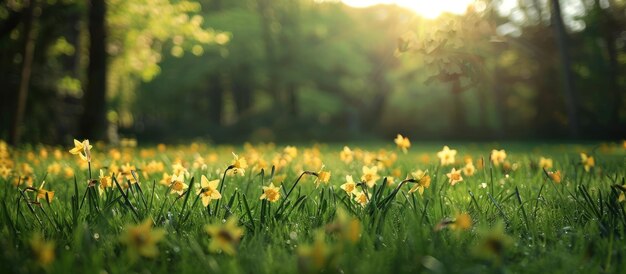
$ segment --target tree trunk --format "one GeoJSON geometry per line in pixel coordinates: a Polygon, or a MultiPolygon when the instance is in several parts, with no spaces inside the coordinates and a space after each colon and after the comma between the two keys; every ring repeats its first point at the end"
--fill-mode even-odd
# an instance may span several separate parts
{"type": "Polygon", "coordinates": [[[257,5],[260,21],[265,51],[266,56],[265,56],[268,68],[268,81],[267,88],[269,93],[273,96],[275,105],[277,105],[279,110],[283,109],[278,80],[277,61],[275,45],[271,27],[271,9],[269,0],[258,0],[257,5]]]}
{"type": "Polygon", "coordinates": [[[568,50],[568,45],[567,36],[561,13],[561,10],[559,0],[551,0],[552,6],[552,25],[554,28],[556,35],[556,41],[559,51],[561,62],[561,70],[563,85],[563,93],[568,119],[568,124],[570,136],[575,138],[579,136],[579,121],[577,109],[578,105],[574,89],[573,76],[571,69],[570,58],[568,50]]]}
{"type": "Polygon", "coordinates": [[[465,110],[465,106],[462,99],[462,90],[460,78],[458,78],[452,81],[452,86],[451,90],[453,98],[453,111],[451,126],[452,124],[452,130],[450,131],[451,137],[468,137],[466,136],[461,136],[462,134],[466,134],[467,123],[465,110]]]}
{"type": "Polygon", "coordinates": [[[210,77],[209,90],[208,89],[210,100],[210,121],[216,125],[221,125],[222,120],[223,106],[223,88],[221,76],[218,72],[210,77]]]}
{"type": "Polygon", "coordinates": [[[106,28],[105,24],[106,6],[105,0],[91,0],[89,4],[89,54],[89,63],[87,75],[87,85],[83,103],[84,109],[80,124],[83,137],[98,140],[106,139],[107,122],[105,117],[106,107],[106,58],[106,28]]]}
{"type": "Polygon", "coordinates": [[[249,65],[245,64],[237,69],[231,72],[232,78],[232,85],[231,83],[237,113],[238,119],[246,115],[250,109],[252,105],[252,90],[253,90],[251,77],[252,71],[249,65]]]}
{"type": "Polygon", "coordinates": [[[36,13],[35,0],[31,1],[33,2],[28,3],[24,13],[25,17],[24,24],[24,56],[20,81],[16,105],[16,109],[11,132],[11,144],[16,145],[20,142],[21,136],[21,128],[26,108],[26,104],[28,95],[35,45],[37,35],[37,31],[34,25],[36,17],[36,13]]]}

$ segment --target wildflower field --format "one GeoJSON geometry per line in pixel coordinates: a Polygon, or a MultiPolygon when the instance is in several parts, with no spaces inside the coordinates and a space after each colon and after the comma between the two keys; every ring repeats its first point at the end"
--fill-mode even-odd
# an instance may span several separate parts
{"type": "Polygon", "coordinates": [[[125,140],[117,147],[75,139],[74,147],[27,146],[16,148],[0,142],[0,272],[19,273],[45,272],[66,273],[186,273],[190,272],[265,273],[323,272],[330,273],[519,273],[621,273],[626,266],[626,212],[624,208],[626,142],[594,144],[468,144],[416,144],[399,135],[393,142],[361,144],[324,144],[289,146],[266,144],[230,146],[195,143],[180,145],[138,145],[132,140],[125,140]]]}

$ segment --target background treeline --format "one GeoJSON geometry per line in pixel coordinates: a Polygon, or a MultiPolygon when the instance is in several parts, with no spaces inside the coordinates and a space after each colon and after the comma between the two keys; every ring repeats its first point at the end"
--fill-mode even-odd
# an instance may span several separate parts
{"type": "Polygon", "coordinates": [[[385,5],[356,9],[335,1],[291,0],[89,0],[7,0],[0,5],[0,138],[14,141],[55,143],[66,142],[75,136],[115,141],[120,137],[135,137],[143,141],[179,141],[201,137],[218,142],[263,141],[351,140],[393,136],[397,131],[417,139],[468,139],[477,140],[551,138],[610,139],[626,137],[626,72],[626,1],[614,0],[519,0],[513,12],[503,12],[503,1],[479,1],[464,15],[445,15],[435,20],[426,20],[401,7],[385,5]]]}

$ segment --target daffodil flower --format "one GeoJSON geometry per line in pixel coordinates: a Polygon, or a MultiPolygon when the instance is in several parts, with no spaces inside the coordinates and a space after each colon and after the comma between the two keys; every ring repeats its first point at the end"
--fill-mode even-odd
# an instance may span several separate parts
{"type": "Polygon", "coordinates": [[[263,193],[260,197],[260,201],[261,200],[265,199],[271,202],[275,202],[279,200],[280,198],[280,188],[276,187],[271,182],[269,186],[263,186],[263,193]]]}
{"type": "Polygon", "coordinates": [[[218,179],[210,181],[208,180],[206,176],[202,175],[201,180],[201,189],[197,190],[202,200],[204,207],[208,206],[211,200],[216,200],[221,198],[222,197],[217,188],[219,181],[218,179]]]}
{"type": "Polygon", "coordinates": [[[74,155],[79,155],[82,160],[89,162],[91,161],[91,155],[90,151],[92,147],[87,139],[81,142],[75,139],[74,140],[74,148],[72,148],[69,152],[74,155]]]}

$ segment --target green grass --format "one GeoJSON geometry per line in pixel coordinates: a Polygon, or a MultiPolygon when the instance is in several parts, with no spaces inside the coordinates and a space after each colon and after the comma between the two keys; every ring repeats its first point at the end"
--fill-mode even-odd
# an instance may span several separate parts
{"type": "Polygon", "coordinates": [[[9,159],[13,168],[10,176],[0,180],[0,262],[3,272],[17,273],[46,271],[59,273],[78,272],[115,273],[138,272],[162,273],[183,272],[265,273],[321,272],[334,273],[391,273],[395,272],[476,273],[621,273],[626,266],[626,211],[618,200],[626,171],[626,151],[621,144],[451,144],[459,152],[454,165],[440,167],[436,154],[444,144],[414,144],[406,155],[390,144],[364,144],[360,147],[376,154],[382,149],[389,155],[397,153],[397,160],[379,172],[381,176],[366,207],[359,205],[340,188],[348,174],[359,180],[364,157],[345,164],[338,155],[344,145],[320,145],[318,150],[304,152],[312,147],[299,146],[297,156],[282,168],[272,173],[272,159],[283,154],[283,147],[270,145],[240,147],[196,145],[169,147],[160,150],[155,147],[117,148],[95,145],[92,151],[92,177],[97,178],[99,170],[131,162],[140,182],[124,190],[122,181],[98,195],[98,183],[88,188],[88,170],[78,157],[67,152],[70,148],[60,148],[62,158],[55,159],[53,147],[9,148],[9,159]],[[163,229],[167,234],[157,243],[158,253],[155,257],[138,256],[119,239],[128,233],[128,227],[150,219],[156,231],[163,229]],[[196,196],[201,176],[219,180],[233,160],[232,151],[251,162],[244,176],[224,176],[220,199],[211,201],[207,210],[196,196]],[[231,216],[244,231],[234,255],[209,249],[212,239],[204,228],[208,224],[223,224],[231,216]],[[160,182],[163,172],[172,173],[171,165],[179,159],[190,172],[185,182],[192,190],[178,196],[160,182]],[[45,180],[45,189],[56,191],[53,200],[35,203],[34,192],[25,190],[26,184],[13,185],[15,178],[25,175],[21,163],[28,163],[33,169],[33,187],[37,188],[45,180]],[[462,168],[464,156],[471,156],[474,163],[483,158],[488,164],[454,186],[449,185],[446,175],[452,167],[462,168]],[[417,169],[428,170],[433,182],[422,194],[408,194],[413,182],[397,188],[400,180],[417,169]],[[274,203],[259,199],[264,185],[284,174],[280,200],[274,203]],[[554,170],[562,171],[563,181],[555,184],[537,164],[540,156],[554,159],[554,170]],[[508,161],[515,171],[488,163],[491,148],[506,148],[508,161]],[[289,192],[303,171],[318,172],[320,162],[331,174],[330,183],[315,187],[315,175],[305,174],[296,186],[289,192]],[[40,243],[52,243],[55,259],[44,265],[36,252],[43,249],[32,242],[41,234],[40,243]],[[449,225],[460,213],[470,214],[472,227],[464,231],[449,225]],[[580,151],[595,156],[595,167],[587,173],[580,162],[580,151]],[[144,175],[146,164],[153,160],[164,165],[164,170],[144,175]],[[352,219],[361,226],[356,243],[348,239],[352,219]],[[383,178],[395,172],[401,174],[393,186],[383,186],[383,178]],[[256,157],[267,162],[263,171],[255,167],[256,157]],[[63,167],[58,174],[47,167],[56,163],[63,167]],[[65,166],[75,171],[74,178],[63,173],[65,166]],[[206,169],[195,160],[202,156],[206,169]],[[48,157],[40,156],[41,149],[47,150],[48,157]]]}

